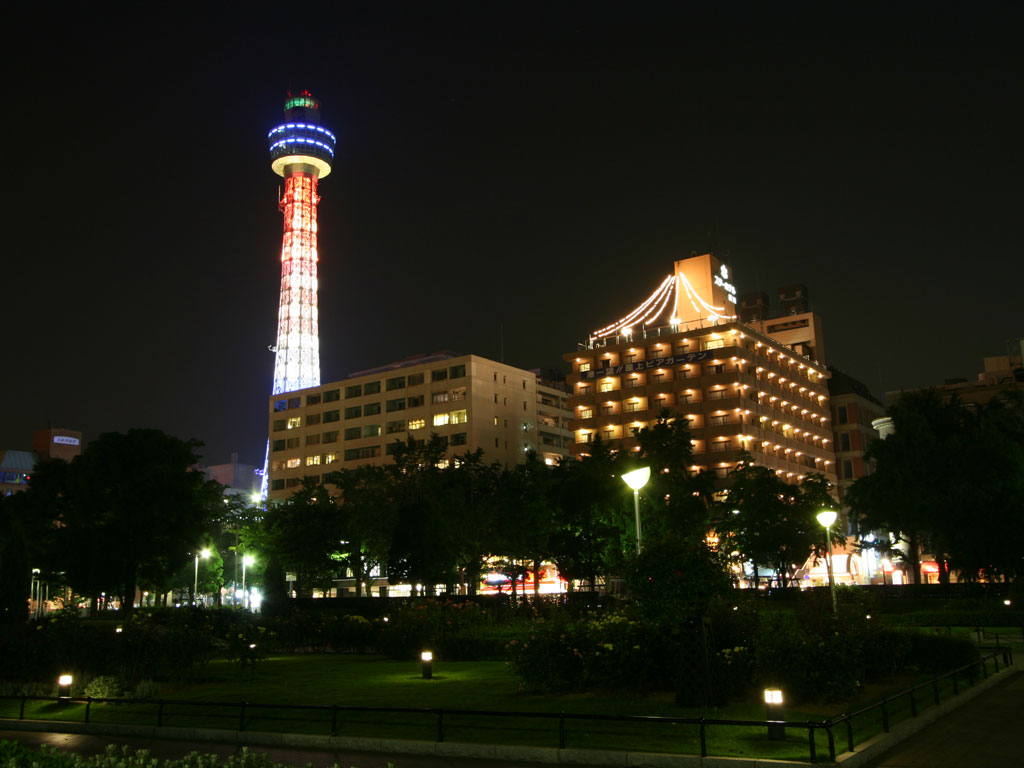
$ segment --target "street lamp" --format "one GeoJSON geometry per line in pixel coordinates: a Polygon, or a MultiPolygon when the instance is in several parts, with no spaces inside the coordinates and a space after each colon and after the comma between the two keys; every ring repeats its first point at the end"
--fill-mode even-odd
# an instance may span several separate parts
{"type": "Polygon", "coordinates": [[[645,486],[650,478],[651,472],[650,467],[643,467],[621,475],[623,480],[633,491],[634,501],[637,555],[641,554],[641,527],[639,511],[639,490],[645,486]]]}
{"type": "Polygon", "coordinates": [[[198,592],[198,570],[200,557],[206,559],[210,557],[211,552],[208,548],[205,548],[195,555],[195,560],[194,588],[193,593],[193,605],[197,604],[198,592]]]}
{"type": "Polygon", "coordinates": [[[247,567],[253,565],[255,561],[254,557],[251,555],[244,555],[242,560],[243,568],[242,575],[243,597],[243,607],[248,608],[248,595],[246,589],[246,571],[247,567]]]}
{"type": "Polygon", "coordinates": [[[830,529],[837,519],[837,511],[829,509],[824,509],[817,514],[816,519],[825,529],[826,555],[826,561],[830,590],[833,614],[837,614],[835,588],[831,552],[831,548],[830,529]]]}

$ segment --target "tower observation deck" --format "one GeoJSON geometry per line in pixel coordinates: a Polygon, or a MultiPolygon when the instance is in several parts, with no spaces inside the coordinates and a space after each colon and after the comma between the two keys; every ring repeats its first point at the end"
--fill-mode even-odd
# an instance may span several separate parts
{"type": "Polygon", "coordinates": [[[295,95],[289,94],[285,104],[286,122],[272,129],[268,135],[272,171],[284,178],[284,191],[279,203],[283,218],[280,296],[274,377],[272,395],[320,385],[317,293],[318,289],[317,270],[318,255],[317,230],[318,180],[331,172],[336,141],[335,134],[320,125],[319,103],[307,90],[295,95]]]}

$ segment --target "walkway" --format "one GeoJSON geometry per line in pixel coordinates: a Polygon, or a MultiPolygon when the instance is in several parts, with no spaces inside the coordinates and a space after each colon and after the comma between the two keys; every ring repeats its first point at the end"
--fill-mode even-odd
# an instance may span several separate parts
{"type": "Polygon", "coordinates": [[[1024,765],[1024,673],[1018,673],[938,720],[869,764],[870,768],[994,768],[1024,765]]]}

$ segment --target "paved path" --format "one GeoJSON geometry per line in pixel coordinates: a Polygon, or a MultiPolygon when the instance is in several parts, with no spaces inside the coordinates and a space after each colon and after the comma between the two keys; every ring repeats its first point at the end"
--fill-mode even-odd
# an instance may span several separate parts
{"type": "MultiPolygon", "coordinates": [[[[154,740],[136,737],[0,730],[0,740],[15,741],[34,748],[44,744],[86,755],[102,754],[107,744],[125,745],[133,749],[149,749],[152,757],[163,759],[177,759],[192,751],[223,756],[239,753],[241,749],[238,745],[204,742],[195,744],[176,740],[154,740]]],[[[398,768],[467,768],[480,765],[480,760],[474,759],[410,755],[387,755],[327,750],[255,746],[250,748],[252,752],[265,753],[274,761],[287,765],[301,767],[311,764],[316,768],[328,768],[336,763],[345,768],[384,768],[391,762],[398,768]]],[[[538,764],[495,761],[487,761],[488,768],[538,768],[538,764]]]]}
{"type": "Polygon", "coordinates": [[[938,720],[869,764],[873,768],[999,768],[1004,765],[1008,768],[1024,765],[1024,674],[1018,673],[938,720]]]}

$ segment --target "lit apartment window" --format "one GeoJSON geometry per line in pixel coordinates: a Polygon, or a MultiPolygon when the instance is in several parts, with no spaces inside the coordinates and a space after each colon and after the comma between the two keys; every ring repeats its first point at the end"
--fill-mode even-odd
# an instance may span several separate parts
{"type": "Polygon", "coordinates": [[[289,429],[293,429],[301,427],[301,417],[292,417],[288,419],[287,428],[289,429]]]}
{"type": "Polygon", "coordinates": [[[324,464],[330,464],[338,462],[338,453],[328,453],[324,455],[324,464]]]}
{"type": "Polygon", "coordinates": [[[582,433],[578,433],[576,439],[576,443],[592,443],[594,438],[593,433],[589,432],[582,433]]]}
{"type": "Polygon", "coordinates": [[[444,403],[449,401],[449,392],[436,392],[438,393],[433,393],[432,398],[432,403],[444,403]]]}
{"type": "Polygon", "coordinates": [[[636,425],[631,425],[629,428],[630,435],[635,438],[644,427],[636,425]]]}
{"type": "Polygon", "coordinates": [[[421,418],[416,419],[410,419],[408,422],[408,430],[412,431],[424,428],[426,424],[425,419],[421,418]]]}
{"type": "Polygon", "coordinates": [[[723,348],[725,345],[724,339],[708,339],[704,345],[704,349],[710,349],[723,348]]]}
{"type": "Polygon", "coordinates": [[[447,413],[440,413],[435,415],[434,413],[432,422],[433,426],[443,426],[448,424],[451,416],[447,413]]]}
{"type": "Polygon", "coordinates": [[[457,401],[466,399],[466,387],[461,387],[451,391],[451,401],[457,401]]]}
{"type": "Polygon", "coordinates": [[[287,460],[286,467],[290,469],[295,468],[301,466],[301,458],[292,458],[287,460]]]}
{"type": "Polygon", "coordinates": [[[634,401],[627,401],[625,404],[625,408],[626,412],[636,412],[642,410],[642,403],[634,401]]]}
{"type": "Polygon", "coordinates": [[[591,369],[591,363],[589,362],[579,363],[578,371],[582,373],[585,372],[589,372],[591,369]]]}
{"type": "Polygon", "coordinates": [[[450,423],[453,424],[459,424],[466,423],[468,420],[467,410],[463,410],[452,411],[450,415],[451,418],[450,423]]]}
{"type": "Polygon", "coordinates": [[[283,411],[287,409],[287,402],[284,400],[279,400],[274,402],[273,409],[275,412],[279,412],[283,411]]]}
{"type": "Polygon", "coordinates": [[[580,414],[580,419],[589,419],[593,418],[593,410],[590,408],[584,408],[586,409],[581,409],[580,414]]]}
{"type": "Polygon", "coordinates": [[[313,466],[320,465],[321,461],[320,455],[314,455],[306,457],[306,466],[313,466]]]}
{"type": "MultiPolygon", "coordinates": [[[[598,387],[598,391],[602,393],[607,392],[613,391],[615,387],[613,381],[602,381],[598,387]]],[[[583,388],[581,388],[581,395],[583,392],[583,388]]],[[[586,392],[589,392],[589,388],[587,388],[586,392]]]]}

